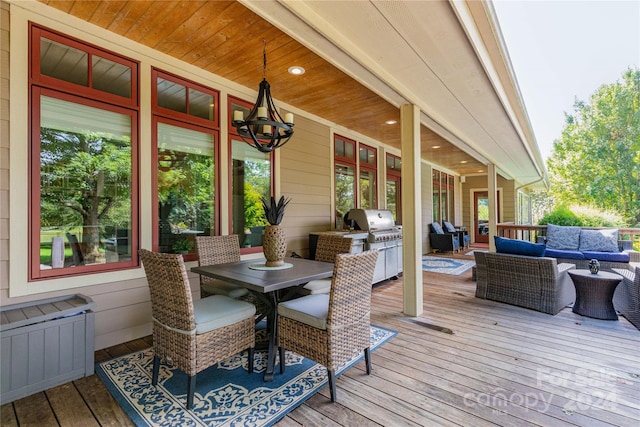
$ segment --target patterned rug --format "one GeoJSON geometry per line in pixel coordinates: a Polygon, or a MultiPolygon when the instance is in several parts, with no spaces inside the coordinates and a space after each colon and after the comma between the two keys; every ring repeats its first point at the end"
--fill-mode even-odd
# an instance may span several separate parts
{"type": "MultiPolygon", "coordinates": [[[[116,400],[137,426],[226,426],[237,425],[270,426],[297,407],[327,384],[326,368],[291,352],[286,353],[286,369],[284,375],[280,375],[278,365],[274,381],[266,383],[262,379],[266,364],[266,352],[255,351],[254,373],[250,375],[246,372],[247,362],[246,352],[201,372],[197,376],[193,410],[186,410],[186,376],[181,372],[161,363],[160,375],[157,387],[151,386],[151,377],[153,353],[151,348],[96,364],[96,372],[116,400]]],[[[371,325],[371,347],[372,351],[396,335],[396,332],[371,325]]],[[[337,375],[364,358],[361,353],[337,369],[337,375]]]]}
{"type": "Polygon", "coordinates": [[[423,256],[422,259],[422,268],[424,271],[454,275],[459,275],[470,269],[475,265],[475,261],[460,259],[445,258],[441,257],[423,256]]]}

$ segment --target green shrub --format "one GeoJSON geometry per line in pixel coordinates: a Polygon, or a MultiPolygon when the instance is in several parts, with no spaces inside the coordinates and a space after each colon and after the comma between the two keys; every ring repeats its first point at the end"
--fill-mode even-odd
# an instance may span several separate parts
{"type": "Polygon", "coordinates": [[[559,205],[550,213],[545,215],[539,222],[540,225],[552,224],[570,226],[597,227],[615,227],[622,228],[627,226],[623,217],[615,212],[602,210],[591,206],[573,205],[569,206],[563,205],[559,205]]]}
{"type": "Polygon", "coordinates": [[[580,226],[580,220],[567,206],[563,205],[557,205],[553,211],[543,216],[539,221],[539,225],[544,225],[549,224],[569,226],[580,226]]]}

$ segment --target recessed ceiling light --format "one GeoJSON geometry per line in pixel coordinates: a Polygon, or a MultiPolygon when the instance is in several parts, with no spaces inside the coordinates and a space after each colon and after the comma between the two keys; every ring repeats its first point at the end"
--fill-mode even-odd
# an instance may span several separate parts
{"type": "Polygon", "coordinates": [[[392,125],[397,123],[397,120],[389,120],[385,121],[385,124],[392,125]]]}
{"type": "Polygon", "coordinates": [[[434,149],[438,149],[442,147],[438,145],[437,145],[431,147],[434,149]]]}
{"type": "Polygon", "coordinates": [[[483,170],[479,170],[476,172],[482,173],[485,171],[483,170]]]}
{"type": "Polygon", "coordinates": [[[303,67],[299,66],[293,66],[288,68],[288,72],[291,74],[296,75],[300,75],[304,74],[306,70],[303,67]]]}
{"type": "Polygon", "coordinates": [[[460,163],[465,164],[469,161],[464,160],[462,161],[460,161],[460,163]]]}

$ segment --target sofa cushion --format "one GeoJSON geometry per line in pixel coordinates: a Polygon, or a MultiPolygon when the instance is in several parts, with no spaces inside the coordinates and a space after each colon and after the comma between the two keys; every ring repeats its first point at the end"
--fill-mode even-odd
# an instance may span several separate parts
{"type": "Polygon", "coordinates": [[[600,261],[604,261],[617,262],[627,263],[631,260],[628,252],[613,252],[591,251],[585,251],[583,252],[585,259],[596,259],[600,261]]]}
{"type": "Polygon", "coordinates": [[[575,226],[559,226],[551,224],[547,224],[547,248],[554,249],[575,251],[579,250],[581,227],[575,226]]]}
{"type": "Polygon", "coordinates": [[[456,231],[455,227],[449,222],[445,221],[443,222],[444,226],[444,227],[447,231],[448,232],[452,233],[456,232],[456,231]]]}
{"type": "Polygon", "coordinates": [[[545,257],[560,258],[569,259],[584,260],[585,256],[581,251],[560,250],[547,247],[545,253],[545,257]]]}
{"type": "Polygon", "coordinates": [[[434,233],[439,234],[444,234],[444,232],[440,224],[436,222],[434,223],[432,223],[431,226],[433,230],[434,233]]]}
{"type": "Polygon", "coordinates": [[[579,250],[583,252],[586,251],[609,252],[619,252],[618,241],[618,229],[590,230],[586,230],[582,229],[580,233],[580,239],[579,250]]]}
{"type": "Polygon", "coordinates": [[[537,257],[541,257],[545,256],[545,250],[546,248],[544,244],[536,244],[521,240],[503,238],[498,236],[494,236],[497,253],[504,253],[537,257]]]}

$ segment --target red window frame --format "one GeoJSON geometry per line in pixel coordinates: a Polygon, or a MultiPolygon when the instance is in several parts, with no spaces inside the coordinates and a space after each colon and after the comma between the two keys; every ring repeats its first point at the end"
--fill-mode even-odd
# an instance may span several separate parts
{"type": "MultiPolygon", "coordinates": [[[[157,131],[159,122],[178,127],[211,134],[214,139],[214,192],[215,196],[214,207],[215,225],[211,232],[215,235],[219,235],[221,227],[220,220],[220,157],[219,102],[219,91],[156,68],[152,68],[151,72],[152,100],[152,154],[151,158],[152,164],[152,249],[157,252],[159,248],[159,232],[158,191],[157,187],[158,173],[158,138],[157,131]],[[214,113],[212,121],[189,114],[188,109],[189,90],[186,91],[187,107],[187,112],[185,113],[165,108],[158,105],[157,81],[158,77],[183,85],[188,89],[191,88],[212,95],[214,99],[214,113]]],[[[190,253],[184,256],[185,261],[197,261],[197,253],[190,253]]]]}
{"type": "Polygon", "coordinates": [[[29,152],[29,172],[30,180],[29,187],[31,191],[29,202],[30,219],[29,224],[29,281],[59,277],[74,276],[83,274],[119,270],[138,266],[138,260],[137,251],[139,239],[139,180],[138,176],[139,158],[139,150],[137,126],[138,122],[138,112],[135,110],[103,103],[77,96],[63,93],[50,89],[33,86],[31,93],[31,142],[29,152]],[[40,199],[41,195],[40,180],[40,99],[42,95],[104,110],[111,111],[130,116],[132,121],[131,148],[131,161],[132,165],[131,178],[131,240],[132,256],[131,260],[104,264],[98,264],[47,270],[41,270],[39,265],[40,253],[40,199]]]}
{"type": "Polygon", "coordinates": [[[153,114],[159,115],[180,120],[186,123],[192,123],[200,126],[219,130],[220,123],[219,119],[220,115],[219,103],[220,93],[219,91],[202,85],[185,78],[178,76],[156,68],[152,68],[152,80],[151,84],[152,88],[152,94],[151,98],[153,114]],[[161,78],[186,87],[188,89],[194,89],[212,96],[214,101],[214,112],[212,120],[206,119],[189,114],[189,91],[186,92],[186,104],[187,112],[185,113],[169,109],[158,105],[157,79],[161,78]]]}
{"type": "MultiPolygon", "coordinates": [[[[377,209],[380,203],[378,196],[378,154],[377,149],[363,143],[359,143],[358,152],[358,162],[360,171],[359,171],[358,175],[364,170],[374,173],[375,183],[374,193],[375,195],[375,206],[370,207],[373,209],[377,209]],[[360,150],[366,150],[367,153],[372,152],[374,156],[373,163],[369,162],[361,162],[360,150]]],[[[360,176],[358,176],[358,182],[359,182],[360,176]]]]}
{"type": "Polygon", "coordinates": [[[401,166],[401,157],[388,153],[386,153],[386,160],[385,165],[387,165],[386,169],[387,181],[393,181],[397,182],[397,189],[396,212],[397,217],[396,221],[397,225],[402,223],[401,190],[401,169],[395,169],[395,165],[399,162],[401,166]],[[390,168],[388,165],[390,160],[394,163],[394,168],[390,168]]]}
{"type": "MultiPolygon", "coordinates": [[[[359,179],[357,165],[357,156],[359,155],[357,143],[356,141],[338,134],[334,134],[334,179],[335,177],[335,172],[338,165],[353,167],[354,174],[353,193],[354,197],[353,206],[358,207],[358,195],[357,191],[359,179]],[[346,147],[347,143],[353,147],[353,158],[342,156],[337,154],[336,143],[339,140],[344,142],[346,147]]],[[[337,186],[334,184],[334,203],[337,202],[337,186]]],[[[337,216],[335,226],[339,227],[337,216]]],[[[342,214],[345,215],[347,211],[342,214]]]]}
{"type": "Polygon", "coordinates": [[[135,268],[139,266],[137,250],[139,246],[139,119],[139,62],[105,50],[91,44],[30,22],[29,27],[29,116],[30,129],[28,156],[29,162],[28,167],[30,195],[28,201],[28,269],[27,280],[30,282],[42,280],[121,270],[125,268],[135,268]],[[111,263],[87,265],[47,270],[40,269],[40,200],[41,196],[40,179],[40,100],[42,95],[131,116],[131,230],[130,241],[132,252],[130,260],[111,263]],[[40,40],[43,37],[88,53],[88,86],[83,86],[45,75],[40,74],[40,40]],[[92,55],[96,55],[114,62],[127,66],[131,69],[131,97],[129,98],[91,88],[92,55]]]}
{"type": "Polygon", "coordinates": [[[30,53],[30,83],[40,85],[102,101],[138,109],[139,103],[139,86],[138,62],[115,54],[67,35],[30,23],[29,49],[30,53]],[[45,75],[40,74],[40,37],[43,37],[88,53],[89,86],[86,87],[45,75]],[[131,99],[92,88],[92,63],[91,58],[93,54],[131,68],[131,99]]]}

